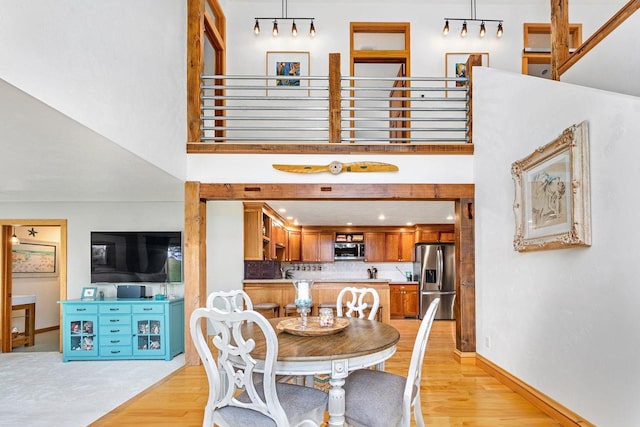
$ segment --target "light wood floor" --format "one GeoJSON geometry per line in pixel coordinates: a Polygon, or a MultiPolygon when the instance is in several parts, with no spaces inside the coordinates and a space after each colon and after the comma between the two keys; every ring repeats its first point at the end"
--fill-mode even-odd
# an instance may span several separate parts
{"type": "MultiPolygon", "coordinates": [[[[561,425],[477,367],[456,362],[453,357],[455,330],[455,323],[450,321],[435,321],[430,336],[423,371],[421,399],[425,422],[429,426],[471,426],[476,427],[519,426],[556,426],[561,425]]],[[[204,406],[207,398],[208,388],[206,376],[202,366],[182,368],[95,422],[91,426],[201,426],[204,406]]],[[[401,337],[396,354],[386,362],[386,371],[406,375],[419,322],[415,320],[392,320],[392,324],[400,331],[401,337]]]]}

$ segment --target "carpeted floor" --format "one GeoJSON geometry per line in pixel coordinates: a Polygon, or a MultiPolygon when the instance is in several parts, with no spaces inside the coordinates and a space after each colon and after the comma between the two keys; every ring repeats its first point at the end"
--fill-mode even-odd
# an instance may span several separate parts
{"type": "Polygon", "coordinates": [[[15,353],[0,354],[0,376],[1,380],[0,405],[0,426],[48,426],[81,427],[89,424],[166,376],[184,365],[184,355],[179,355],[171,361],[157,360],[84,361],[62,362],[62,355],[57,352],[41,352],[15,353]]]}

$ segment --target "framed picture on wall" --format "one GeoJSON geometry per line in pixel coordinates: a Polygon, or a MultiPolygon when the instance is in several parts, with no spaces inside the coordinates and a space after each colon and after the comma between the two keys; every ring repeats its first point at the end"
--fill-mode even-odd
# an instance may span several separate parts
{"type": "Polygon", "coordinates": [[[512,164],[512,175],[515,185],[515,195],[514,208],[516,228],[514,239],[514,249],[521,252],[591,245],[590,196],[588,127],[586,121],[565,129],[560,136],[551,142],[535,150],[532,154],[512,164]]]}
{"type": "Polygon", "coordinates": [[[53,242],[33,241],[22,239],[20,243],[12,246],[12,273],[17,277],[54,277],[58,275],[58,244],[53,242]]]}
{"type": "MultiPolygon", "coordinates": [[[[445,77],[450,78],[466,78],[468,75],[468,71],[466,68],[466,63],[470,55],[475,54],[481,55],[482,59],[482,66],[489,66],[489,52],[454,52],[454,53],[445,53],[445,77]]],[[[446,88],[466,87],[468,83],[467,81],[446,81],[446,88]]],[[[447,91],[445,96],[465,97],[465,91],[455,92],[451,92],[447,91]]]]}
{"type": "Polygon", "coordinates": [[[309,80],[304,78],[309,76],[310,69],[310,56],[308,51],[266,51],[266,60],[267,95],[280,96],[309,96],[309,80]]]}

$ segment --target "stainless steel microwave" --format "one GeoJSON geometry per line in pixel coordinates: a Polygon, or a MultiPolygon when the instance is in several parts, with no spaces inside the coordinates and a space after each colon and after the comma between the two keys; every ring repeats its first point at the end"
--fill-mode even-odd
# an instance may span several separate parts
{"type": "Polygon", "coordinates": [[[363,260],[365,255],[364,243],[335,243],[334,250],[334,260],[363,260]]]}

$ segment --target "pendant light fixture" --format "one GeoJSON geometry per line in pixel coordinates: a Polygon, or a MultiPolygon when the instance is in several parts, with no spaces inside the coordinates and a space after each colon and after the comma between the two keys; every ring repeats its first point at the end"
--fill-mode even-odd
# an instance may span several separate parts
{"type": "Polygon", "coordinates": [[[288,17],[288,7],[287,0],[282,0],[282,13],[280,17],[256,17],[253,29],[255,35],[260,35],[260,27],[259,20],[268,20],[273,21],[272,34],[275,38],[279,35],[278,24],[278,20],[283,21],[292,20],[291,34],[294,38],[298,35],[298,31],[296,21],[302,21],[306,20],[310,21],[310,27],[309,34],[311,37],[315,37],[316,31],[314,24],[314,18],[310,17],[288,17]]]}
{"type": "Polygon", "coordinates": [[[19,239],[16,235],[15,230],[15,226],[13,226],[13,232],[10,240],[12,245],[16,245],[20,244],[20,240],[19,239]]]}
{"type": "Polygon", "coordinates": [[[479,22],[480,24],[479,37],[482,38],[486,35],[486,22],[496,22],[498,23],[496,35],[497,38],[501,38],[504,32],[503,25],[503,20],[499,19],[478,19],[476,16],[476,0],[470,0],[471,18],[445,18],[445,24],[441,33],[445,36],[449,34],[450,29],[449,22],[461,21],[462,25],[460,33],[460,37],[466,37],[468,30],[468,23],[479,22]]]}

